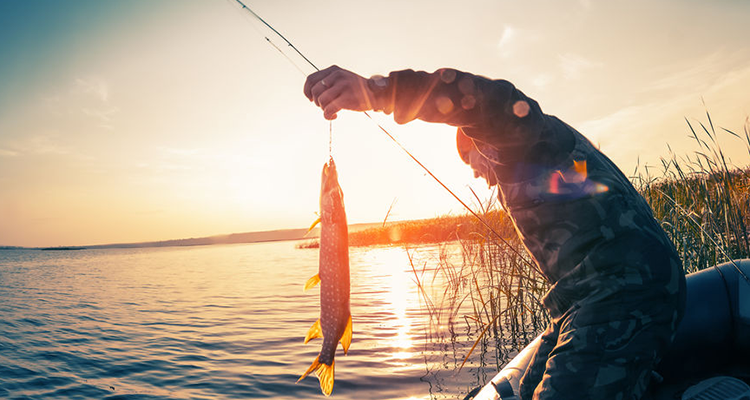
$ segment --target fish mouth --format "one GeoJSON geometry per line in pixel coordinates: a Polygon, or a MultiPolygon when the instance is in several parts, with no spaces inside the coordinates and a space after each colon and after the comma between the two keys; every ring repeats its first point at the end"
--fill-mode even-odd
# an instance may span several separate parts
{"type": "Polygon", "coordinates": [[[323,166],[322,175],[322,186],[323,190],[330,189],[334,187],[338,186],[338,181],[337,170],[334,162],[331,157],[328,162],[323,166]]]}
{"type": "Polygon", "coordinates": [[[323,169],[323,176],[327,176],[331,173],[335,172],[336,168],[333,158],[329,158],[328,162],[324,164],[323,169]]]}

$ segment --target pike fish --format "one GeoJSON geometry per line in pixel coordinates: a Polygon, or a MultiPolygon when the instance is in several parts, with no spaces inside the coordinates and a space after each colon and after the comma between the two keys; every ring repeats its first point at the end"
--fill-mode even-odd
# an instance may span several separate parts
{"type": "Polygon", "coordinates": [[[349,273],[348,230],[342,191],[339,185],[335,163],[332,158],[323,166],[320,200],[320,217],[319,221],[321,225],[318,274],[309,279],[305,285],[305,291],[320,283],[320,303],[321,307],[320,318],[312,325],[305,338],[305,344],[312,339],[322,337],[323,341],[321,351],[312,364],[299,379],[298,382],[314,371],[318,377],[322,391],[327,397],[332,393],[334,381],[334,360],[339,341],[346,355],[352,339],[352,320],[350,310],[350,286],[349,273]]]}

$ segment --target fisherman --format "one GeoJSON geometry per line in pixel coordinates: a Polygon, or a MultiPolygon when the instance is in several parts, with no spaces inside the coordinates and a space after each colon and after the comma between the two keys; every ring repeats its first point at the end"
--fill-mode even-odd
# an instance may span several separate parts
{"type": "Polygon", "coordinates": [[[511,217],[524,244],[552,286],[543,300],[552,320],[542,336],[542,343],[521,380],[521,399],[641,399],[656,366],[670,344],[683,313],[685,300],[685,280],[680,260],[673,245],[653,216],[650,207],[622,172],[581,134],[555,116],[544,114],[538,104],[505,80],[494,80],[453,69],[440,69],[433,73],[405,70],[367,79],[335,65],[307,77],[303,93],[323,110],[325,119],[334,120],[340,110],[379,111],[393,115],[396,122],[402,124],[417,119],[457,126],[457,145],[460,157],[491,185],[498,185],[502,204],[511,217]]]}

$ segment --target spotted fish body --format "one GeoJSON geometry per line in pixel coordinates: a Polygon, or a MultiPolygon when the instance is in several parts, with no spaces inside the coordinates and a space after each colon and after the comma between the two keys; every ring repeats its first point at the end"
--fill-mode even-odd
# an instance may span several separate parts
{"type": "Polygon", "coordinates": [[[323,343],[320,353],[300,379],[315,371],[319,379],[322,392],[327,396],[332,393],[334,378],[334,360],[337,347],[340,342],[346,355],[351,342],[352,330],[350,307],[349,257],[348,252],[348,230],[342,191],[339,185],[337,173],[333,158],[323,166],[320,202],[320,221],[321,225],[320,240],[319,269],[318,274],[309,279],[304,288],[308,289],[320,283],[320,300],[321,308],[320,319],[313,324],[305,339],[305,343],[314,338],[323,337],[323,343]]]}

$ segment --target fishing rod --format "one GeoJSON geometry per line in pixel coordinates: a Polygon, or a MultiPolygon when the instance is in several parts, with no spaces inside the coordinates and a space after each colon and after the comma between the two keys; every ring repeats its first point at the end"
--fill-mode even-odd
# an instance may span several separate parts
{"type": "MultiPolygon", "coordinates": [[[[452,196],[456,200],[510,249],[514,253],[524,262],[536,271],[544,276],[535,264],[528,261],[520,251],[515,248],[492,227],[489,223],[470,207],[422,163],[407,149],[385,128],[372,117],[366,110],[363,114],[369,119],[430,176],[452,196]]],[[[305,56],[296,46],[249,7],[242,0],[234,0],[239,5],[278,36],[316,71],[321,70],[305,56]]],[[[266,36],[264,36],[267,42],[276,49],[301,72],[306,75],[303,70],[266,36]]],[[[329,156],[331,148],[331,128],[329,125],[329,156]]]]}
{"type": "MultiPolygon", "coordinates": [[[[288,46],[290,47],[301,57],[316,70],[319,71],[321,70],[314,64],[305,56],[287,39],[279,32],[268,23],[240,0],[234,0],[241,5],[243,9],[248,11],[257,19],[287,43],[288,46]]],[[[277,50],[282,51],[277,47],[266,37],[266,40],[274,46],[277,50]]]]}

